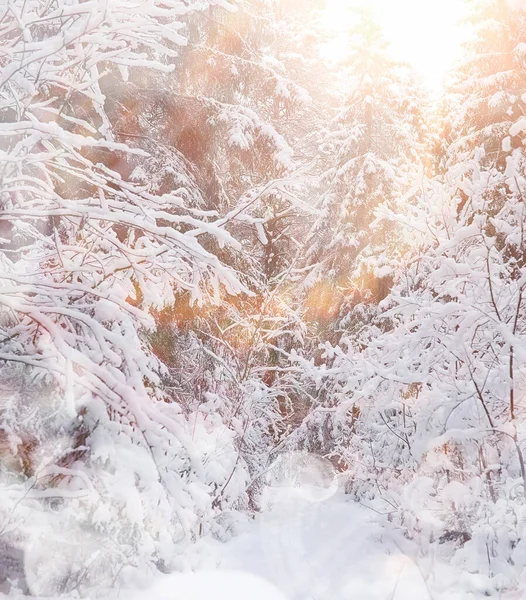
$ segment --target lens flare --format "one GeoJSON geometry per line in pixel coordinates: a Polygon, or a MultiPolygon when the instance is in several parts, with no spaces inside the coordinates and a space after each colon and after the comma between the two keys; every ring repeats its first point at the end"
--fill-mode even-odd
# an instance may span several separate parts
{"type": "Polygon", "coordinates": [[[329,59],[338,61],[344,58],[348,51],[349,45],[346,33],[352,26],[356,19],[356,8],[363,7],[372,13],[383,30],[390,47],[389,51],[393,59],[411,64],[432,92],[438,92],[442,88],[446,76],[462,53],[462,43],[466,36],[466,25],[463,20],[467,13],[467,0],[377,0],[328,0],[324,20],[326,26],[334,31],[334,40],[323,48],[323,54],[329,59]]]}

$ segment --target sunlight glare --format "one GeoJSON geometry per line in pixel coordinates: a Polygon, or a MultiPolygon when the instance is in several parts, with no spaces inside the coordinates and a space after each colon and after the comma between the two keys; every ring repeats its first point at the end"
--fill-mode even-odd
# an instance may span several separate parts
{"type": "Polygon", "coordinates": [[[467,10],[467,0],[366,0],[328,0],[325,15],[325,25],[334,32],[334,40],[324,48],[323,53],[328,59],[338,62],[345,57],[347,45],[345,33],[352,24],[356,16],[352,9],[361,6],[371,10],[382,28],[390,46],[390,54],[394,59],[409,63],[420,75],[430,91],[437,92],[442,88],[446,74],[454,65],[455,61],[461,57],[462,43],[466,36],[465,26],[460,23],[467,10]]]}

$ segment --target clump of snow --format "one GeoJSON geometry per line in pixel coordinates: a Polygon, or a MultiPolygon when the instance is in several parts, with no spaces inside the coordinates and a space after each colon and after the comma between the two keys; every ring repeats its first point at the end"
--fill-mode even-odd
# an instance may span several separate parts
{"type": "Polygon", "coordinates": [[[282,600],[287,600],[286,596],[269,581],[252,573],[232,570],[211,570],[192,573],[177,573],[165,576],[159,578],[152,587],[141,592],[129,596],[129,600],[232,600],[282,600]]]}

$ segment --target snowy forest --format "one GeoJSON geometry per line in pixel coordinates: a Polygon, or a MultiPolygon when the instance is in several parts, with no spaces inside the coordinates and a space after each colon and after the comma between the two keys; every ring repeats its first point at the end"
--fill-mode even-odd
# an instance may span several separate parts
{"type": "MultiPolygon", "coordinates": [[[[463,0],[461,51],[438,89],[430,89],[419,69],[394,54],[378,9],[340,0],[0,0],[0,598],[125,598],[154,600],[526,600],[526,0],[463,0]]],[[[399,20],[409,23],[407,39],[423,25],[400,10],[399,20]]],[[[452,42],[446,36],[433,51],[439,57],[452,42]]],[[[420,0],[446,13],[439,0],[420,0]]]]}

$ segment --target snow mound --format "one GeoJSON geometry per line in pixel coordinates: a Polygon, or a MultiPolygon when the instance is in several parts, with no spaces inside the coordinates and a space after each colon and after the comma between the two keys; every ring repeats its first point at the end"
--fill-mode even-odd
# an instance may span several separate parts
{"type": "Polygon", "coordinates": [[[193,573],[179,573],[166,575],[156,581],[154,586],[134,595],[130,600],[248,600],[286,600],[285,596],[273,585],[268,581],[251,573],[231,570],[201,571],[193,573]]]}

